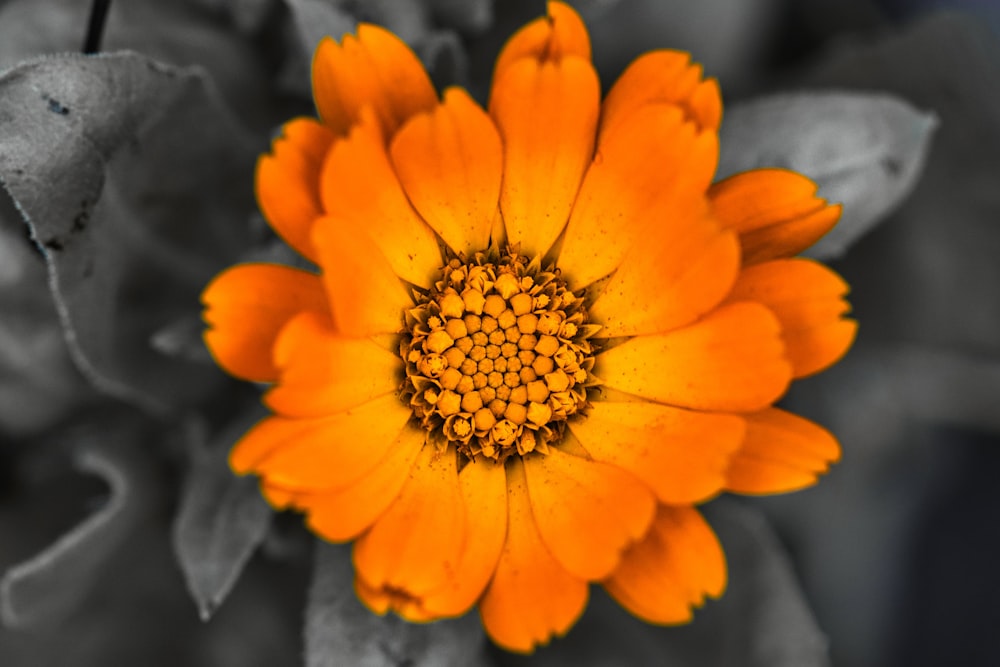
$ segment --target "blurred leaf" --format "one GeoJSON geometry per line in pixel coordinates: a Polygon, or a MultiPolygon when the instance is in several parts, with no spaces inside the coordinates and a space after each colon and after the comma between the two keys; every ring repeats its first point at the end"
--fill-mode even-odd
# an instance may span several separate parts
{"type": "Polygon", "coordinates": [[[418,54],[425,66],[435,86],[439,91],[454,85],[464,85],[468,77],[468,57],[464,50],[462,43],[457,33],[448,30],[430,32],[418,47],[418,54]]]}
{"type": "Polygon", "coordinates": [[[299,32],[303,52],[311,56],[320,40],[324,37],[329,36],[339,40],[346,33],[353,32],[357,24],[357,18],[340,3],[327,0],[286,0],[294,18],[295,25],[299,32]]]}
{"type": "Polygon", "coordinates": [[[101,477],[110,488],[109,499],[101,508],[36,556],[8,570],[0,583],[0,610],[5,626],[19,629],[36,628],[56,623],[75,611],[85,600],[108,562],[149,515],[151,501],[149,472],[134,450],[140,432],[134,424],[119,421],[114,426],[91,424],[85,432],[75,434],[76,466],[81,472],[101,477]]]}
{"type": "Polygon", "coordinates": [[[199,291],[217,270],[233,260],[247,245],[247,214],[251,207],[253,147],[222,106],[204,75],[194,70],[177,70],[131,53],[100,57],[62,56],[25,64],[0,75],[0,176],[46,255],[52,289],[73,357],[84,374],[100,390],[158,412],[198,400],[224,377],[214,367],[160,355],[149,343],[154,333],[183,316],[197,316],[199,291]]]}
{"type": "Polygon", "coordinates": [[[306,667],[338,667],[345,664],[354,667],[473,667],[489,665],[483,651],[483,634],[478,615],[474,611],[461,618],[423,624],[409,623],[394,615],[377,616],[362,605],[354,593],[354,573],[349,545],[333,545],[317,540],[315,556],[314,574],[306,613],[306,667]]]}
{"type": "Polygon", "coordinates": [[[494,7],[494,0],[425,0],[436,23],[450,26],[460,31],[476,33],[487,29],[493,21],[494,7]]]}
{"type": "Polygon", "coordinates": [[[721,540],[729,567],[729,586],[721,599],[708,602],[689,625],[663,628],[647,624],[629,614],[596,586],[586,613],[565,638],[556,640],[529,657],[496,652],[496,663],[507,666],[584,667],[617,667],[621,665],[666,665],[678,667],[822,667],[829,664],[826,641],[804,599],[788,559],[765,519],[757,510],[725,497],[705,506],[705,514],[721,540]]]}
{"type": "MultiPolygon", "coordinates": [[[[242,20],[260,20],[265,0],[175,0],[168,2],[157,0],[130,0],[111,3],[102,44],[103,51],[133,50],[162,62],[178,66],[199,66],[206,70],[231,108],[237,111],[243,121],[264,131],[288,115],[268,86],[271,65],[268,61],[271,54],[243,30],[234,30],[232,23],[242,20]],[[219,9],[204,6],[224,2],[231,7],[231,18],[214,15],[219,9]]],[[[82,47],[92,1],[84,0],[7,0],[0,3],[0,71],[37,56],[79,51],[82,47]]]]}
{"type": "Polygon", "coordinates": [[[818,183],[820,196],[843,205],[843,215],[837,226],[806,253],[817,258],[837,257],[892,212],[913,189],[924,167],[932,134],[938,123],[935,115],[918,111],[905,102],[888,95],[837,92],[779,94],[740,104],[728,110],[720,133],[721,155],[717,178],[760,167],[784,167],[804,174],[818,183]]]}
{"type": "MultiPolygon", "coordinates": [[[[194,444],[192,466],[181,496],[180,507],[173,526],[173,546],[188,586],[203,619],[207,620],[225,599],[236,582],[253,553],[266,535],[274,513],[260,494],[256,477],[237,477],[228,466],[229,447],[261,416],[262,410],[257,408],[230,427],[210,447],[194,444]]],[[[198,438],[198,433],[192,432],[189,437],[198,438]]]]}
{"type": "Polygon", "coordinates": [[[845,86],[888,91],[940,116],[941,122],[929,163],[919,186],[887,224],[855,248],[840,268],[854,288],[852,299],[864,338],[893,344],[903,341],[954,350],[966,355],[1000,355],[1000,299],[996,298],[1000,277],[1000,156],[1000,40],[982,25],[959,15],[938,14],[871,43],[857,42],[833,52],[808,77],[809,86],[845,86]]]}
{"type": "Polygon", "coordinates": [[[22,437],[41,432],[63,418],[76,406],[91,395],[92,391],[72,364],[48,287],[44,262],[28,238],[21,217],[7,193],[0,186],[0,312],[4,313],[0,321],[0,433],[22,437]]]}

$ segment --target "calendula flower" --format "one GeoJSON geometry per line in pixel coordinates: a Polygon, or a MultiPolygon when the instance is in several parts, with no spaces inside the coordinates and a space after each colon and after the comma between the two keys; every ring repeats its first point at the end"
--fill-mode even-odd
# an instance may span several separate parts
{"type": "Polygon", "coordinates": [[[659,50],[636,59],[601,101],[586,28],[570,7],[551,1],[548,16],[528,24],[509,41],[497,60],[488,111],[458,87],[437,95],[417,58],[400,40],[378,26],[360,25],[355,36],[321,42],[314,59],[313,86],[320,119],[293,119],[257,166],[259,206],[276,232],[317,267],[316,272],[269,264],[240,264],[220,274],[205,290],[207,344],[220,365],[235,376],[271,385],[263,399],[272,412],[235,445],[230,462],[236,473],[256,473],[272,506],[301,510],[314,533],[331,542],[353,541],[357,594],[372,610],[422,622],[462,614],[477,604],[488,635],[505,648],[526,651],[571,627],[586,605],[589,583],[598,581],[630,612],[653,623],[684,623],[705,599],[723,593],[727,569],[719,543],[695,506],[725,491],[755,495],[807,487],[840,453],[827,430],[773,406],[794,379],[826,368],[847,350],[855,334],[841,278],[814,261],[794,257],[834,225],[840,210],[815,196],[816,186],[802,175],[776,169],[750,171],[713,184],[721,109],[718,87],[683,53],[659,50]]]}

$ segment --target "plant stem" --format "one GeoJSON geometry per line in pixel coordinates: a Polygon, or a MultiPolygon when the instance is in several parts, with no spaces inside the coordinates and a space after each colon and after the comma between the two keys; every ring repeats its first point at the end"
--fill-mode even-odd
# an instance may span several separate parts
{"type": "Polygon", "coordinates": [[[94,0],[91,9],[86,37],[84,42],[83,49],[83,54],[92,54],[97,53],[100,49],[102,37],[107,15],[111,0],[94,0]]]}

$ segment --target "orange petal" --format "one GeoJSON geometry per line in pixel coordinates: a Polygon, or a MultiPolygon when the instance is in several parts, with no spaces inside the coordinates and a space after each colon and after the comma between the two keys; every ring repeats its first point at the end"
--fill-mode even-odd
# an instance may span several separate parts
{"type": "Polygon", "coordinates": [[[258,161],[255,175],[257,199],[262,213],[276,233],[301,255],[315,262],[316,256],[310,237],[311,225],[323,214],[319,193],[319,177],[321,166],[335,135],[313,118],[298,118],[286,123],[282,129],[282,135],[273,142],[271,154],[262,155],[258,161]]]}
{"type": "Polygon", "coordinates": [[[462,575],[449,578],[444,587],[427,594],[422,601],[422,608],[432,617],[458,616],[469,609],[482,594],[494,573],[506,537],[507,525],[506,474],[503,466],[486,459],[478,459],[467,464],[458,476],[468,524],[466,541],[456,571],[462,575]]]}
{"type": "Polygon", "coordinates": [[[368,586],[391,594],[395,598],[393,608],[406,617],[408,607],[420,607],[424,595],[445,585],[453,578],[465,576],[459,565],[466,538],[466,517],[462,494],[459,484],[456,453],[451,447],[441,452],[431,446],[425,446],[411,470],[410,477],[388,509],[355,544],[353,556],[358,577],[368,586]]]}
{"type": "Polygon", "coordinates": [[[702,80],[702,66],[691,62],[690,53],[668,50],[657,50],[640,55],[624,71],[607,94],[602,110],[600,133],[601,137],[607,132],[629,118],[631,114],[644,105],[651,103],[665,103],[678,106],[689,120],[697,124],[700,130],[718,131],[722,115],[722,104],[718,84],[715,79],[702,80]]]}
{"type": "Polygon", "coordinates": [[[319,277],[309,272],[273,264],[244,264],[231,267],[215,277],[203,291],[201,299],[206,308],[203,317],[209,328],[204,333],[205,343],[219,365],[234,376],[253,381],[270,382],[277,380],[278,370],[273,363],[272,351],[277,335],[287,322],[300,312],[309,311],[322,314],[328,312],[329,306],[319,277]]]}
{"type": "Polygon", "coordinates": [[[791,367],[785,358],[778,320],[768,309],[758,304],[745,302],[722,306],[695,324],[664,334],[635,337],[598,355],[594,373],[609,387],[651,400],[672,405],[710,411],[754,411],[770,405],[784,393],[791,378],[791,367]]]}
{"type": "Polygon", "coordinates": [[[555,635],[562,635],[572,626],[584,610],[588,597],[588,586],[586,581],[567,572],[553,557],[541,540],[533,516],[523,464],[514,458],[507,465],[507,498],[508,506],[507,537],[492,580],[479,604],[479,608],[484,628],[494,642],[511,651],[530,652],[536,645],[546,643],[555,635]]]}
{"type": "Polygon", "coordinates": [[[413,306],[413,300],[386,257],[367,232],[356,225],[344,225],[338,219],[327,217],[318,221],[313,231],[313,241],[319,253],[323,274],[323,283],[329,296],[336,330],[347,336],[363,337],[379,334],[396,334],[403,328],[403,312],[413,306]]]}
{"type": "Polygon", "coordinates": [[[661,506],[646,538],[627,552],[620,566],[610,578],[603,582],[606,589],[619,603],[634,615],[648,622],[660,624],[675,624],[689,622],[692,617],[692,607],[701,606],[707,597],[718,598],[725,589],[727,576],[725,557],[715,534],[696,509],[686,507],[661,506]]]}
{"type": "Polygon", "coordinates": [[[688,211],[704,209],[704,193],[711,182],[718,156],[718,139],[711,133],[698,134],[691,123],[686,122],[678,109],[665,105],[648,105],[638,112],[633,123],[623,124],[605,135],[587,172],[573,207],[557,264],[577,289],[609,274],[621,264],[629,248],[645,239],[649,233],[679,234],[689,219],[688,211]]]}
{"type": "Polygon", "coordinates": [[[297,316],[283,329],[276,342],[274,350],[275,363],[281,369],[280,380],[265,396],[264,401],[272,411],[288,417],[318,417],[332,414],[360,405],[380,396],[397,392],[402,377],[403,365],[401,358],[367,338],[346,338],[334,332],[332,319],[327,315],[321,316],[307,312],[297,316]]]}
{"type": "Polygon", "coordinates": [[[372,107],[386,136],[391,136],[403,122],[417,113],[431,109],[438,101],[432,84],[420,61],[410,48],[397,37],[382,27],[361,23],[357,29],[357,35],[344,35],[341,45],[328,36],[319,43],[313,59],[312,72],[313,92],[317,109],[324,123],[337,134],[345,134],[353,123],[358,122],[362,108],[372,107]]]}
{"type": "Polygon", "coordinates": [[[564,228],[585,171],[593,156],[594,134],[598,115],[600,90],[596,73],[589,62],[578,57],[567,57],[557,61],[540,62],[530,58],[519,59],[508,67],[494,87],[490,103],[490,110],[504,143],[504,167],[500,202],[509,244],[520,244],[520,252],[528,257],[545,254],[564,228]]]}
{"type": "Polygon", "coordinates": [[[524,463],[532,511],[539,534],[553,556],[571,573],[582,578],[594,580],[608,575],[616,566],[624,549],[644,534],[654,514],[655,503],[648,489],[639,480],[617,467],[567,454],[554,447],[547,455],[526,457],[524,463]]]}
{"type": "Polygon", "coordinates": [[[279,417],[268,417],[261,420],[244,434],[234,445],[229,454],[229,465],[236,474],[244,475],[255,471],[260,461],[289,441],[312,428],[318,420],[291,420],[279,417]]]}
{"type": "Polygon", "coordinates": [[[261,492],[267,502],[274,508],[278,510],[282,510],[288,508],[293,504],[296,494],[288,490],[269,485],[263,480],[261,480],[260,487],[261,492]]]}
{"type": "Polygon", "coordinates": [[[747,416],[748,430],[743,446],[732,459],[727,475],[726,488],[731,491],[744,494],[766,494],[788,492],[808,487],[815,483],[818,475],[826,472],[829,465],[840,459],[840,448],[834,436],[818,425],[806,419],[779,409],[773,408],[747,416]]]}
{"type": "Polygon", "coordinates": [[[805,250],[831,229],[840,217],[841,205],[828,205],[824,199],[815,196],[817,186],[811,180],[797,173],[781,169],[758,169],[737,174],[716,183],[708,190],[714,214],[721,223],[739,233],[743,252],[743,262],[748,265],[772,259],[793,256],[805,250]]]}
{"type": "Polygon", "coordinates": [[[369,113],[365,113],[346,138],[334,144],[323,167],[321,182],[321,194],[325,210],[338,224],[364,230],[371,238],[399,277],[425,288],[429,288],[437,271],[443,264],[437,241],[432,231],[412,208],[390,163],[378,124],[369,113]]]}
{"type": "Polygon", "coordinates": [[[499,135],[489,116],[461,88],[450,88],[445,93],[444,102],[431,113],[415,117],[401,129],[392,142],[391,151],[394,166],[409,199],[427,222],[455,252],[463,252],[469,257],[488,248],[493,221],[497,213],[503,158],[499,135]]]}
{"type": "Polygon", "coordinates": [[[418,426],[409,425],[402,430],[384,458],[366,474],[349,486],[331,491],[301,494],[296,499],[296,505],[304,508],[308,514],[307,522],[311,530],[320,537],[335,542],[342,542],[356,537],[374,523],[395,499],[410,476],[412,467],[426,440],[426,432],[418,426]]]}
{"type": "Polygon", "coordinates": [[[569,428],[593,458],[622,468],[644,482],[663,503],[683,504],[703,502],[724,488],[730,460],[742,443],[746,428],[743,420],[735,415],[695,412],[649,402],[617,402],[595,401],[585,416],[569,422],[569,428]]]}
{"type": "Polygon", "coordinates": [[[539,61],[560,59],[567,56],[575,56],[589,61],[591,57],[590,39],[584,23],[575,10],[563,2],[551,1],[547,3],[548,15],[528,23],[519,30],[508,40],[497,59],[494,71],[494,82],[498,81],[511,64],[522,58],[532,58],[539,61]]]}
{"type": "Polygon", "coordinates": [[[703,215],[691,214],[687,225],[681,221],[685,214],[677,210],[675,223],[650,229],[645,239],[636,243],[619,268],[606,284],[590,309],[591,318],[602,325],[597,337],[632,336],[667,332],[689,324],[719,304],[729,292],[740,270],[739,241],[731,231],[721,229],[714,221],[703,215]]]}
{"type": "Polygon", "coordinates": [[[830,366],[844,355],[853,343],[857,329],[857,322],[843,317],[851,309],[849,304],[843,297],[850,291],[843,279],[830,269],[812,260],[795,258],[770,261],[748,267],[740,275],[729,298],[732,302],[743,300],[761,302],[776,314],[782,326],[782,333],[787,355],[793,366],[793,376],[799,378],[818,372],[830,366]]]}
{"type": "Polygon", "coordinates": [[[255,469],[273,485],[297,490],[319,490],[337,488],[351,484],[375,466],[386,454],[411,416],[411,411],[393,393],[372,400],[362,405],[326,418],[311,420],[285,420],[288,437],[257,463],[255,469]],[[309,427],[303,430],[298,429],[300,421],[310,421],[309,427]]]}

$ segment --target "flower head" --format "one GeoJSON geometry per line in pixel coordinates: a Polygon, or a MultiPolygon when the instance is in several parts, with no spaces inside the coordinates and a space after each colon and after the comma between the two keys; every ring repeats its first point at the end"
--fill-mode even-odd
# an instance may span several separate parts
{"type": "Polygon", "coordinates": [[[314,533],[329,541],[353,541],[357,594],[371,609],[421,621],[462,614],[476,604],[494,642],[524,651],[568,630],[585,607],[589,582],[599,582],[630,612],[653,623],[685,623],[696,605],[723,592],[727,567],[717,539],[694,506],[722,492],[771,493],[806,487],[840,454],[835,439],[818,425],[773,407],[793,379],[819,371],[843,355],[854,337],[842,280],[817,262],[794,257],[834,225],[840,210],[815,196],[816,186],[801,175],[775,168],[746,172],[713,184],[721,106],[717,85],[681,52],[655,51],[636,59],[601,102],[586,29],[570,7],[551,1],[548,16],[527,25],[510,40],[497,60],[488,111],[457,87],[438,97],[415,55],[391,33],[367,24],[339,44],[327,38],[317,49],[312,78],[320,119],[291,120],[257,168],[260,207],[276,232],[318,268],[315,272],[268,264],[241,264],[222,273],[205,290],[207,342],[219,364],[237,377],[272,384],[264,399],[272,413],[236,444],[230,459],[235,472],[259,474],[263,492],[274,507],[301,509],[314,533]]]}

